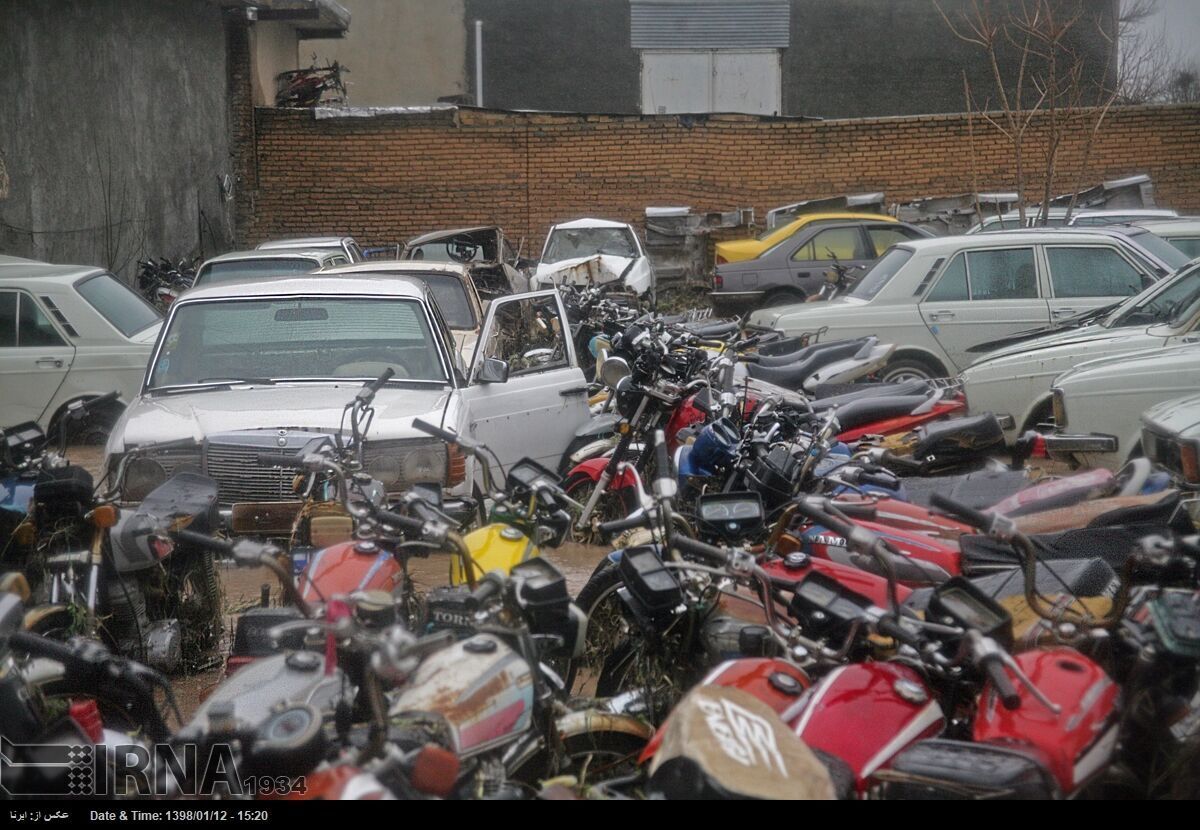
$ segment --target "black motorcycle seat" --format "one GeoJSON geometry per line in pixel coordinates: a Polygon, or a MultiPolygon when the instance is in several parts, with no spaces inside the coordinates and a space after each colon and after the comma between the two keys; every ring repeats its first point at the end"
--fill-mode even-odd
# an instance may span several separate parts
{"type": "Polygon", "coordinates": [[[761,356],[766,357],[774,357],[797,353],[807,347],[806,337],[794,336],[763,342],[761,340],[756,352],[761,356]]]}
{"type": "MultiPolygon", "coordinates": [[[[1114,569],[1102,558],[1085,559],[1071,559],[1048,562],[1039,562],[1036,567],[1035,585],[1039,593],[1046,595],[1069,593],[1078,597],[1110,596],[1118,585],[1118,578],[1114,569]]],[[[1024,594],[1024,569],[1010,566],[987,575],[972,578],[971,582],[995,600],[1024,594]]],[[[916,610],[925,610],[933,592],[933,588],[922,588],[914,591],[904,602],[904,606],[916,610]]]]}
{"type": "MultiPolygon", "coordinates": [[[[811,345],[790,353],[773,356],[760,354],[756,362],[758,367],[776,367],[785,366],[806,360],[814,355],[831,348],[837,348],[850,341],[831,341],[811,345]]],[[[865,338],[861,338],[857,341],[860,345],[865,342],[865,338]]]]}
{"type": "Polygon", "coordinates": [[[796,362],[777,367],[763,366],[752,363],[746,364],[749,376],[790,389],[799,389],[807,378],[816,371],[836,361],[851,357],[863,347],[863,340],[853,340],[831,344],[829,348],[819,350],[796,362]]]}
{"type": "Polygon", "coordinates": [[[895,396],[911,396],[915,395],[926,396],[932,388],[927,381],[916,379],[897,383],[861,384],[829,384],[818,386],[814,392],[817,398],[810,403],[815,411],[823,411],[833,407],[841,406],[855,400],[867,398],[879,398],[895,396]],[[839,391],[835,394],[826,395],[821,392],[835,386],[839,391]]]}
{"type": "Polygon", "coordinates": [[[1003,443],[1004,435],[997,418],[990,413],[927,424],[919,429],[920,437],[911,454],[915,459],[924,459],[930,456],[941,456],[946,454],[961,455],[994,448],[1003,443]]]}
{"type": "MultiPolygon", "coordinates": [[[[1036,534],[1030,537],[1040,560],[1049,561],[1096,558],[1102,559],[1115,569],[1121,568],[1142,537],[1153,534],[1168,535],[1170,531],[1164,527],[1139,525],[1099,528],[1083,528],[1048,534],[1036,534]]],[[[963,535],[959,540],[965,572],[975,574],[1013,567],[1021,564],[1016,553],[1011,546],[981,535],[963,535]]]]}
{"type": "Polygon", "coordinates": [[[959,475],[904,478],[905,488],[910,502],[929,507],[929,496],[935,492],[942,493],[955,500],[976,509],[986,509],[1007,497],[1027,487],[1032,483],[1024,471],[1002,470],[982,470],[959,475]]]}
{"type": "Polygon", "coordinates": [[[836,415],[841,431],[858,428],[879,420],[907,415],[927,401],[928,395],[895,395],[893,396],[859,398],[837,408],[836,415]]]}
{"type": "Polygon", "coordinates": [[[683,327],[699,338],[719,340],[735,337],[739,334],[739,327],[737,323],[732,321],[706,321],[695,324],[685,324],[683,327]]]}

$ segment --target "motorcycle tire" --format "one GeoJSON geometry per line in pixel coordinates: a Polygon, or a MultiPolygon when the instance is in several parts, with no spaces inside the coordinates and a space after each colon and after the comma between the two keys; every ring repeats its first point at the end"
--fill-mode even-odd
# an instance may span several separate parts
{"type": "Polygon", "coordinates": [[[189,551],[177,560],[171,559],[168,571],[168,595],[171,599],[172,608],[163,616],[178,618],[182,629],[184,665],[193,670],[207,663],[218,647],[223,633],[223,595],[214,557],[209,551],[189,551]]]}
{"type": "Polygon", "coordinates": [[[626,637],[627,624],[624,618],[621,601],[616,592],[624,585],[615,563],[605,557],[577,596],[574,603],[587,615],[588,622],[585,637],[584,655],[568,661],[562,675],[568,697],[591,697],[603,666],[611,653],[626,637]]]}
{"type": "MultiPolygon", "coordinates": [[[[578,544],[595,545],[602,545],[605,541],[593,528],[596,524],[623,518],[628,514],[619,492],[611,489],[601,497],[593,511],[593,520],[590,527],[580,530],[575,528],[575,522],[579,512],[572,510],[572,524],[570,530],[570,540],[578,544]]],[[[577,474],[567,478],[563,485],[564,492],[570,497],[581,504],[587,504],[597,483],[587,475],[577,474]]]]}

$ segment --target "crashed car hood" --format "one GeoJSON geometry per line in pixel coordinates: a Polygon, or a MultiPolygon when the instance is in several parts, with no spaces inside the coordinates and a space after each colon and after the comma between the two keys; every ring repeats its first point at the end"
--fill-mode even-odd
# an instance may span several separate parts
{"type": "MultiPolygon", "coordinates": [[[[285,385],[211,390],[202,392],[139,396],[124,414],[123,447],[109,449],[116,452],[132,447],[191,438],[198,441],[210,436],[234,431],[273,429],[303,429],[335,433],[341,424],[344,407],[362,386],[361,382],[285,385]]],[[[416,437],[423,434],[411,429],[413,418],[441,409],[450,391],[445,387],[417,388],[388,387],[380,390],[375,399],[375,416],[367,437],[390,438],[416,437]]]]}
{"type": "Polygon", "coordinates": [[[1080,363],[1072,370],[1063,374],[1056,381],[1056,386],[1077,381],[1081,378],[1119,377],[1126,379],[1121,388],[1113,388],[1111,392],[1125,391],[1125,387],[1137,388],[1148,376],[1170,374],[1171,370],[1190,368],[1200,364],[1200,344],[1190,344],[1166,349],[1152,348],[1101,357],[1080,363]]]}
{"type": "Polygon", "coordinates": [[[637,259],[605,254],[596,254],[589,256],[574,258],[546,264],[539,264],[534,278],[541,282],[565,283],[575,285],[603,284],[620,280],[637,259]]]}

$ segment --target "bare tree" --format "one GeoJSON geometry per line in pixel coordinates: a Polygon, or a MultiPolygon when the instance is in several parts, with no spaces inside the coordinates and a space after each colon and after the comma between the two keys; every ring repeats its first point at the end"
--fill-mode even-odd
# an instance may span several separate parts
{"type": "Polygon", "coordinates": [[[106,269],[120,275],[144,246],[146,220],[144,213],[140,216],[135,215],[128,179],[116,171],[111,144],[105,141],[105,153],[101,152],[98,141],[93,143],[96,172],[94,182],[96,187],[101,222],[95,229],[106,269]]]}
{"type": "MultiPolygon", "coordinates": [[[[1115,33],[1105,31],[1101,17],[1095,18],[1099,39],[1110,44],[1103,62],[1093,60],[1077,45],[1087,21],[1084,4],[1039,0],[1001,3],[973,0],[953,20],[935,0],[935,6],[955,36],[984,50],[991,72],[997,111],[989,112],[990,96],[977,114],[1005,138],[1012,148],[1017,206],[1021,224],[1025,224],[1031,177],[1040,184],[1038,224],[1045,224],[1062,173],[1061,158],[1064,144],[1075,135],[1087,135],[1078,177],[1083,178],[1090,164],[1092,143],[1117,95],[1114,77],[1115,33]]],[[[964,84],[970,120],[976,99],[964,73],[964,84]]],[[[1067,211],[1075,209],[1073,197],[1067,211]]]]}

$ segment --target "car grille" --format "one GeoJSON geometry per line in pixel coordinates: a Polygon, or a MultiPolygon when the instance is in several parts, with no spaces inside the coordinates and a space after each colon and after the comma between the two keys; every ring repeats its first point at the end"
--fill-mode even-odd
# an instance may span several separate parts
{"type": "Polygon", "coordinates": [[[219,484],[219,501],[223,506],[241,502],[274,502],[296,499],[292,487],[296,471],[260,465],[257,458],[259,454],[272,452],[272,448],[238,445],[209,444],[206,453],[206,473],[219,484]]]}

